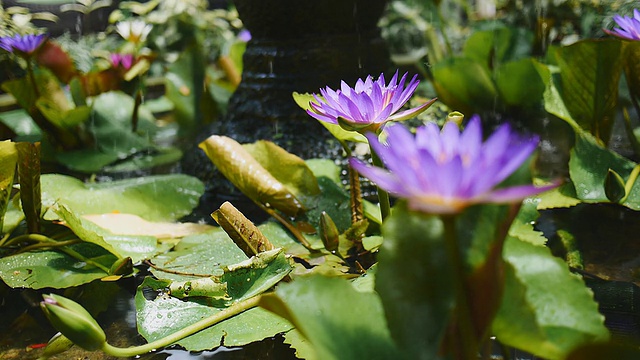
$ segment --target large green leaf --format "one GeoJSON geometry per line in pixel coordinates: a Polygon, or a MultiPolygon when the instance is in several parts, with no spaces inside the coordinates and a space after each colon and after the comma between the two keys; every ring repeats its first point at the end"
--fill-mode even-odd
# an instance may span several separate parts
{"type": "Polygon", "coordinates": [[[503,64],[495,69],[495,82],[499,93],[506,106],[530,106],[541,102],[546,87],[536,67],[533,59],[527,58],[522,60],[508,62],[503,64]]]}
{"type": "Polygon", "coordinates": [[[476,31],[466,40],[463,51],[464,56],[475,60],[479,63],[484,65],[488,69],[510,61],[516,61],[529,56],[531,52],[531,46],[533,38],[533,34],[523,28],[515,28],[502,27],[490,30],[476,31]]]}
{"type": "Polygon", "coordinates": [[[510,237],[505,244],[504,257],[509,264],[506,268],[506,285],[501,307],[493,324],[494,335],[503,343],[532,353],[538,356],[551,359],[564,358],[572,349],[587,343],[608,340],[609,332],[604,325],[604,317],[598,313],[598,305],[593,299],[593,294],[584,284],[578,276],[571,274],[566,264],[562,260],[551,255],[548,248],[510,237]]]}
{"type": "Polygon", "coordinates": [[[42,176],[41,181],[43,201],[43,206],[48,207],[58,201],[64,204],[76,215],[118,212],[138,215],[149,221],[174,221],[189,214],[198,203],[200,197],[204,191],[204,186],[201,181],[193,177],[179,174],[154,176],[101,183],[84,183],[77,179],[63,175],[49,174],[42,176]]]}
{"type": "MultiPolygon", "coordinates": [[[[110,275],[92,264],[79,260],[59,251],[51,250],[44,250],[36,252],[27,252],[5,257],[0,262],[0,276],[7,285],[14,288],[31,288],[35,289],[50,288],[66,288],[81,285],[110,275]]],[[[87,242],[69,246],[68,248],[87,258],[109,269],[117,258],[101,247],[87,242]]]]}
{"type": "Polygon", "coordinates": [[[299,332],[304,335],[313,348],[317,359],[396,359],[409,358],[396,347],[389,334],[380,300],[375,292],[358,292],[347,280],[316,275],[316,276],[301,277],[290,283],[281,285],[276,289],[275,296],[270,295],[261,299],[262,306],[291,321],[299,332]]]}
{"type": "MultiPolygon", "coordinates": [[[[594,138],[588,133],[581,132],[576,135],[576,142],[574,148],[572,149],[569,164],[570,175],[575,187],[577,198],[583,201],[590,202],[609,202],[606,195],[604,185],[607,174],[610,168],[616,172],[626,181],[634,168],[637,164],[598,144],[594,138]]],[[[631,188],[627,198],[623,201],[623,205],[635,210],[640,210],[640,186],[637,181],[631,188]]]]}
{"type": "MultiPolygon", "coordinates": [[[[290,216],[295,216],[304,211],[303,205],[295,195],[294,191],[300,193],[302,189],[296,191],[288,187],[277,177],[267,169],[244,147],[231,138],[224,136],[213,135],[199,145],[222,174],[232,183],[253,201],[278,210],[290,216]]],[[[302,160],[282,150],[275,154],[275,158],[268,156],[260,156],[270,170],[283,173],[288,170],[277,167],[280,160],[285,164],[294,165],[290,173],[299,177],[306,175],[314,179],[288,179],[288,183],[294,182],[309,187],[308,182],[315,180],[302,160]],[[298,159],[295,163],[290,160],[293,156],[298,159]]]]}
{"type": "MultiPolygon", "coordinates": [[[[147,300],[143,294],[149,290],[164,291],[167,283],[147,278],[139,288],[136,297],[137,318],[139,331],[149,341],[160,339],[201,319],[215,314],[225,309],[225,304],[243,300],[261,293],[272,287],[291,271],[289,261],[281,250],[276,249],[270,252],[261,253],[258,257],[251,258],[240,263],[226,266],[217,265],[213,272],[218,274],[216,278],[228,288],[229,301],[220,301],[214,298],[198,297],[182,300],[169,296],[158,296],[152,300],[147,300]],[[264,258],[264,261],[258,261],[259,258],[264,258]]],[[[220,345],[236,346],[263,339],[291,329],[291,325],[285,320],[258,308],[254,308],[177,342],[181,346],[194,351],[214,348],[220,345]]],[[[192,283],[202,278],[189,277],[192,283]]]]}
{"type": "Polygon", "coordinates": [[[56,208],[56,213],[76,235],[83,241],[95,244],[102,247],[119,258],[130,257],[134,263],[142,260],[147,259],[156,254],[169,250],[171,246],[170,244],[159,244],[156,237],[141,235],[116,235],[92,222],[77,216],[69,211],[63,204],[58,204],[56,208]]]}
{"type": "Polygon", "coordinates": [[[604,142],[608,142],[615,115],[615,111],[618,95],[618,83],[623,64],[621,55],[621,42],[616,40],[583,40],[569,46],[560,48],[556,53],[560,74],[560,86],[557,86],[568,110],[574,120],[582,127],[604,142]]]}
{"type": "Polygon", "coordinates": [[[466,58],[448,58],[433,65],[432,70],[434,81],[434,86],[440,100],[454,110],[460,111],[464,113],[472,113],[477,110],[486,108],[493,105],[498,94],[490,74],[486,67],[474,59],[466,58]]]}
{"type": "Polygon", "coordinates": [[[393,214],[384,222],[383,229],[384,241],[380,250],[376,281],[376,289],[382,301],[391,334],[398,345],[410,359],[437,359],[442,338],[449,322],[454,303],[454,292],[452,272],[443,237],[443,225],[439,217],[408,212],[403,206],[395,205],[393,214]]]}
{"type": "Polygon", "coordinates": [[[138,110],[138,132],[132,132],[132,116],[135,100],[124,92],[115,91],[100,94],[92,100],[92,114],[87,125],[93,135],[96,148],[106,154],[115,154],[119,158],[123,158],[131,154],[151,147],[153,135],[157,132],[154,116],[142,105],[138,110]]]}

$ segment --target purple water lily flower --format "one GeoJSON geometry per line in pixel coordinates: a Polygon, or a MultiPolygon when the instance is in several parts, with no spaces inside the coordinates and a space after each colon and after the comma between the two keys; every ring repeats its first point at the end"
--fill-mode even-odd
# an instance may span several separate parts
{"type": "Polygon", "coordinates": [[[47,34],[41,34],[37,35],[33,34],[25,35],[16,34],[12,36],[0,37],[0,48],[1,48],[9,52],[16,52],[20,54],[29,55],[31,54],[42,45],[47,38],[47,34]]]}
{"type": "Polygon", "coordinates": [[[624,39],[629,40],[640,40],[640,11],[634,9],[634,17],[615,15],[613,18],[619,27],[612,30],[603,29],[608,34],[624,39]]]}
{"type": "Polygon", "coordinates": [[[112,66],[115,67],[120,67],[120,66],[126,70],[129,70],[132,66],[134,61],[134,57],[133,54],[124,54],[114,53],[110,55],[112,66]]]}
{"type": "Polygon", "coordinates": [[[347,130],[364,133],[368,131],[377,132],[388,122],[405,120],[418,115],[429,107],[436,99],[431,100],[421,106],[397,113],[408,101],[415,91],[419,83],[416,75],[405,85],[408,73],[405,73],[398,83],[398,72],[396,72],[390,82],[386,85],[383,73],[376,81],[370,75],[364,80],[358,79],[354,88],[349,87],[343,80],[341,84],[341,88],[335,91],[329,87],[320,90],[320,96],[314,94],[315,101],[310,102],[311,109],[306,112],[318,120],[333,124],[338,124],[347,130]]]}
{"type": "Polygon", "coordinates": [[[460,132],[458,125],[449,121],[441,131],[437,125],[432,123],[419,127],[414,137],[406,127],[399,125],[388,126],[385,131],[388,135],[386,144],[382,144],[374,134],[367,134],[370,144],[389,170],[370,166],[355,158],[350,158],[350,166],[394,196],[407,199],[410,209],[431,213],[446,214],[457,213],[469,205],[480,203],[506,203],[520,201],[529,196],[548,190],[557,184],[537,188],[531,185],[495,188],[522,165],[537,147],[538,140],[537,136],[525,137],[515,134],[507,124],[501,126],[483,143],[482,132],[479,116],[473,116],[464,131],[460,132]]]}

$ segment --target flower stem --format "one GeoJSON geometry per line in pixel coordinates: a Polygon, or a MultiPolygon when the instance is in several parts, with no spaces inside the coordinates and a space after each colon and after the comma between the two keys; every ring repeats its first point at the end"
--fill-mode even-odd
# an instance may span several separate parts
{"type": "Polygon", "coordinates": [[[35,77],[32,64],[30,59],[26,59],[27,65],[27,72],[34,91],[35,97],[37,100],[40,96],[40,94],[35,77]]]}
{"type": "Polygon", "coordinates": [[[207,318],[201,320],[178,331],[164,338],[143,345],[125,348],[121,348],[115,347],[105,342],[101,350],[108,354],[117,357],[131,357],[144,354],[162,348],[166,347],[178,341],[216,324],[257,306],[261,296],[256,296],[236,303],[225,309],[207,318]]]}
{"type": "Polygon", "coordinates": [[[465,268],[464,262],[462,258],[455,227],[456,221],[455,215],[441,215],[444,226],[444,233],[447,251],[452,267],[456,297],[456,310],[454,318],[456,320],[455,327],[459,336],[460,344],[456,344],[453,340],[454,352],[461,351],[462,359],[473,359],[477,357],[477,352],[478,347],[474,330],[468,291],[466,283],[465,268]]]}
{"type": "MultiPolygon", "coordinates": [[[[380,207],[382,222],[390,215],[390,201],[389,194],[384,190],[377,186],[378,198],[380,207]]],[[[383,168],[384,166],[381,160],[377,155],[372,147],[371,149],[372,162],[375,166],[383,168]]]]}

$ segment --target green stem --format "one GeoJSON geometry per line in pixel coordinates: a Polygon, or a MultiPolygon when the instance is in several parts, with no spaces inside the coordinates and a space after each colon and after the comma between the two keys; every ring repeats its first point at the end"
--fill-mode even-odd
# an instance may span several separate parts
{"type": "Polygon", "coordinates": [[[444,226],[444,233],[447,251],[452,267],[456,297],[456,317],[457,323],[455,324],[459,334],[460,344],[452,343],[456,346],[454,351],[458,350],[461,351],[462,359],[472,359],[477,358],[477,351],[478,347],[474,330],[468,291],[466,283],[465,266],[461,253],[456,232],[455,221],[455,215],[441,215],[444,226]]]}
{"type": "MultiPolygon", "coordinates": [[[[389,194],[384,190],[379,187],[377,187],[379,201],[382,221],[384,221],[390,214],[390,201],[389,194]]],[[[375,166],[380,167],[384,167],[382,161],[371,147],[371,151],[372,161],[375,166]]]]}
{"type": "MultiPolygon", "coordinates": [[[[361,189],[359,178],[359,174],[350,166],[348,166],[348,174],[350,190],[351,219],[352,225],[358,223],[364,219],[364,213],[361,189]]],[[[351,150],[345,142],[339,141],[343,148],[347,157],[348,158],[352,156],[351,150]]]]}
{"type": "Polygon", "coordinates": [[[640,174],[640,165],[636,165],[633,169],[627,180],[625,184],[625,194],[624,198],[619,201],[619,203],[623,203],[628,197],[637,179],[640,174]]]}
{"type": "Polygon", "coordinates": [[[121,348],[115,347],[105,342],[101,350],[108,354],[117,357],[132,357],[140,355],[166,347],[178,341],[218,323],[257,306],[260,300],[260,296],[256,296],[246,300],[236,303],[225,309],[207,318],[201,320],[174,333],[166,337],[144,345],[125,348],[121,348]]]}
{"type": "Polygon", "coordinates": [[[31,61],[30,59],[27,59],[27,72],[34,91],[35,97],[37,100],[40,96],[40,94],[35,77],[31,61]]]}

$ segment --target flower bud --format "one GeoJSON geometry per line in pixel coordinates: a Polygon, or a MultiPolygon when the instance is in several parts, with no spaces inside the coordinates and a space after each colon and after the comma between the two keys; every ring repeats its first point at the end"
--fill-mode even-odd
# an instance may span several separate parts
{"type": "Polygon", "coordinates": [[[605,179],[604,186],[605,194],[609,201],[616,203],[620,202],[626,195],[625,185],[624,181],[618,173],[611,169],[609,169],[607,175],[605,179]]]}
{"type": "Polygon", "coordinates": [[[331,218],[327,213],[323,211],[320,218],[320,232],[319,230],[320,237],[325,247],[328,251],[333,252],[337,250],[339,245],[339,232],[335,224],[331,218]]]}
{"type": "Polygon", "coordinates": [[[55,328],[75,344],[87,350],[92,351],[101,348],[106,342],[106,336],[104,332],[95,320],[82,306],[75,302],[66,298],[53,294],[48,295],[44,295],[44,301],[41,302],[41,306],[45,314],[55,328]]]}

